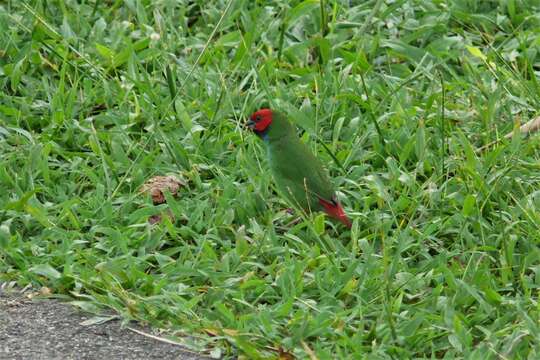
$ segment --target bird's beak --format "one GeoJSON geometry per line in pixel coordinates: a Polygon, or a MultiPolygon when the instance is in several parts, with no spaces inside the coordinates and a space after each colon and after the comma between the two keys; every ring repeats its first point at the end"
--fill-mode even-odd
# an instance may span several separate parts
{"type": "Polygon", "coordinates": [[[245,126],[251,130],[254,130],[255,128],[255,122],[251,120],[248,120],[245,125],[245,126]]]}

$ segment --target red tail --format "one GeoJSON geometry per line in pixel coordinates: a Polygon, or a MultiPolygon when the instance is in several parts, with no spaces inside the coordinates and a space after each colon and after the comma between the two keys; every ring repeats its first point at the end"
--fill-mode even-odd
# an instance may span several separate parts
{"type": "Polygon", "coordinates": [[[350,229],[353,225],[346,215],[341,205],[335,200],[330,201],[330,202],[323,199],[319,198],[319,203],[324,207],[324,211],[331,217],[335,218],[341,222],[350,229]]]}

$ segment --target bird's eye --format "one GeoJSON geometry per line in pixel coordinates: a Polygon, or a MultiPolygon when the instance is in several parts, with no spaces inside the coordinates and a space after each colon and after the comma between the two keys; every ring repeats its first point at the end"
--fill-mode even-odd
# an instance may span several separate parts
{"type": "Polygon", "coordinates": [[[258,115],[255,117],[255,121],[258,122],[261,120],[261,117],[262,116],[258,115]]]}

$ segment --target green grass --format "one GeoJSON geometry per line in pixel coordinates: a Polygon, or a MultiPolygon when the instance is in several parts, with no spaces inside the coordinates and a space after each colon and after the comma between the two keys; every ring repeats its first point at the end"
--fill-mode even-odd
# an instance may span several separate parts
{"type": "Polygon", "coordinates": [[[86,310],[98,313],[108,310],[165,330],[193,349],[227,357],[278,358],[280,349],[301,358],[405,358],[534,359],[540,356],[539,290],[540,284],[540,159],[538,136],[512,138],[482,152],[475,151],[538,115],[540,96],[540,0],[471,1],[235,1],[12,1],[0,3],[0,206],[0,281],[48,287],[86,310]],[[352,231],[316,215],[293,226],[294,217],[283,211],[288,205],[274,193],[261,142],[241,128],[245,117],[264,103],[283,110],[295,121],[306,140],[330,170],[354,225],[352,231]],[[181,175],[188,185],[165,205],[177,218],[154,227],[147,223],[148,216],[164,210],[137,192],[141,184],[151,176],[171,173],[181,175]]]}

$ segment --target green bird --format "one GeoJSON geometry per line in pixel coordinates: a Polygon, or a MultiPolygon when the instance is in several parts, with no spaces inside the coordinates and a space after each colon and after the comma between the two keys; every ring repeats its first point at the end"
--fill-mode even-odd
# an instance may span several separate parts
{"type": "Polygon", "coordinates": [[[330,216],[340,221],[350,229],[351,223],[337,199],[334,189],[328,176],[321,163],[304,143],[297,137],[295,128],[282,113],[265,108],[253,113],[246,125],[265,142],[271,171],[279,194],[291,202],[294,206],[302,209],[308,213],[316,211],[324,211],[330,216]]]}

